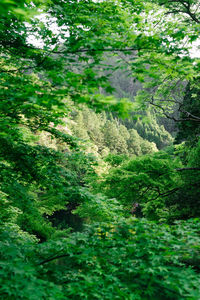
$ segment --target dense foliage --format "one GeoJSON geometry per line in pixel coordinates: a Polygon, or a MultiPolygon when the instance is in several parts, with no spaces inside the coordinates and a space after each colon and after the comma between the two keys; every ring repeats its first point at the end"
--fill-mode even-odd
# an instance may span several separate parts
{"type": "Polygon", "coordinates": [[[2,15],[0,22],[0,184],[0,298],[5,300],[20,299],[159,299],[199,299],[200,272],[199,268],[200,254],[199,210],[200,188],[199,93],[199,59],[190,57],[189,50],[192,42],[197,41],[199,32],[199,8],[195,0],[142,0],[135,1],[129,0],[79,0],[32,0],[2,0],[0,4],[2,15]],[[166,118],[176,122],[178,134],[173,145],[166,118]]]}
{"type": "Polygon", "coordinates": [[[100,154],[103,156],[110,153],[115,154],[137,155],[152,153],[158,151],[156,144],[160,147],[169,145],[173,140],[170,134],[165,130],[163,126],[159,127],[155,119],[151,116],[152,123],[143,123],[140,121],[134,122],[130,122],[123,124],[123,120],[115,118],[111,115],[107,117],[104,113],[97,114],[93,111],[83,106],[81,111],[73,111],[72,116],[72,121],[70,126],[73,133],[80,138],[92,144],[90,145],[96,146],[96,154],[100,154]]]}
{"type": "Polygon", "coordinates": [[[199,239],[199,220],[178,223],[172,226],[160,225],[132,218],[127,221],[122,219],[114,223],[102,223],[87,227],[83,233],[75,233],[61,239],[55,239],[43,244],[37,245],[33,238],[8,226],[1,231],[1,238],[7,241],[1,243],[1,287],[0,291],[2,299],[112,299],[199,299],[199,284],[200,280],[199,269],[200,250],[199,239]]]}

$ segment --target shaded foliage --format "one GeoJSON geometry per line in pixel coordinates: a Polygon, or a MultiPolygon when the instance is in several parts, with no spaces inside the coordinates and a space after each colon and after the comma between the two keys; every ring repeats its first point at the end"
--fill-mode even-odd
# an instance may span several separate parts
{"type": "MultiPolygon", "coordinates": [[[[138,113],[152,105],[167,117],[174,106],[174,96],[182,98],[186,81],[190,81],[188,100],[184,99],[183,106],[193,112],[193,90],[197,100],[199,61],[188,57],[188,46],[185,40],[187,34],[190,43],[198,38],[198,11],[194,10],[194,1],[175,1],[175,11],[171,12],[171,4],[155,0],[87,1],[1,0],[0,9],[3,13],[0,23],[0,69],[1,95],[0,112],[0,206],[0,299],[159,299],[199,299],[199,219],[176,222],[177,219],[199,216],[199,210],[194,206],[199,200],[199,173],[193,171],[199,171],[199,143],[178,146],[175,154],[168,148],[168,154],[161,152],[148,154],[157,150],[155,143],[161,147],[165,145],[165,139],[172,140],[152,119],[151,125],[142,125],[144,138],[133,127],[129,130],[118,120],[112,117],[108,120],[105,115],[97,115],[89,109],[75,116],[78,125],[84,124],[82,130],[75,128],[82,138],[91,139],[97,147],[97,158],[85,153],[92,152],[73,134],[65,123],[82,102],[97,112],[106,109],[126,118],[134,108],[138,113]],[[130,75],[141,82],[143,86],[132,103],[129,99],[114,97],[110,78],[113,70],[126,68],[128,62],[130,75]],[[130,214],[141,214],[160,223],[153,223],[145,219],[130,218],[130,214]],[[104,64],[109,55],[117,57],[118,65],[104,64]],[[168,14],[180,14],[180,19],[168,18],[168,14]],[[137,53],[137,57],[127,62],[124,58],[137,53]],[[56,25],[57,33],[53,32],[51,25],[56,25]],[[45,20],[39,17],[41,12],[45,20]],[[173,223],[170,227],[166,222],[173,223]]],[[[125,92],[130,92],[129,86],[125,92]]]]}
{"type": "Polygon", "coordinates": [[[10,299],[14,297],[18,299],[107,299],[115,298],[120,299],[184,299],[198,299],[199,295],[199,220],[180,222],[173,226],[160,225],[144,220],[133,219],[123,220],[111,223],[102,223],[88,226],[84,232],[72,234],[71,236],[52,240],[44,244],[36,245],[34,239],[19,232],[8,227],[1,231],[1,240],[6,234],[7,242],[1,244],[1,265],[0,290],[2,299],[10,299]]]}

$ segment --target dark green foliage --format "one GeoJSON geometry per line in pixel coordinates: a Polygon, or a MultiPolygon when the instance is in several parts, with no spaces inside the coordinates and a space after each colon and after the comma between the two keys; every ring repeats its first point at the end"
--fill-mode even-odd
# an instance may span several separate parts
{"type": "Polygon", "coordinates": [[[182,215],[182,218],[185,218],[199,216],[199,207],[200,191],[199,187],[200,181],[200,163],[199,159],[200,157],[199,130],[199,115],[200,111],[199,100],[200,93],[199,92],[199,78],[197,77],[194,81],[187,83],[185,94],[182,105],[180,109],[180,122],[178,122],[178,132],[175,142],[185,141],[181,144],[176,146],[176,153],[181,159],[186,169],[179,171],[181,177],[182,183],[181,187],[173,200],[177,203],[177,216],[182,215]]]}
{"type": "Polygon", "coordinates": [[[134,206],[137,204],[142,208],[143,215],[154,220],[170,220],[177,217],[176,212],[176,201],[169,205],[168,200],[170,196],[174,197],[174,193],[176,193],[181,185],[181,178],[175,168],[181,167],[181,163],[173,158],[173,157],[163,152],[159,152],[152,155],[148,155],[139,157],[134,157],[125,161],[119,166],[111,169],[108,174],[105,174],[102,178],[100,183],[99,190],[103,190],[108,197],[116,197],[124,206],[126,211],[128,209],[129,213],[135,214],[134,206]]]}
{"type": "Polygon", "coordinates": [[[176,212],[175,217],[178,218],[186,219],[199,216],[200,212],[199,208],[200,194],[199,183],[200,185],[200,142],[198,142],[195,147],[187,146],[182,145],[182,147],[178,146],[183,151],[179,150],[178,154],[181,158],[185,165],[184,168],[179,170],[178,172],[181,179],[181,184],[177,193],[173,197],[168,199],[169,205],[175,203],[176,203],[176,212]]]}
{"type": "Polygon", "coordinates": [[[125,158],[121,159],[119,156],[119,163],[115,157],[115,161],[109,160],[112,168],[99,178],[90,179],[92,186],[98,191],[102,191],[109,197],[116,197],[128,212],[139,216],[144,216],[150,219],[164,221],[170,223],[178,219],[186,219],[199,216],[199,201],[200,197],[199,182],[200,182],[199,143],[193,148],[187,148],[183,145],[176,148],[175,154],[173,149],[166,152],[158,152],[152,155],[147,155],[139,157],[125,158]],[[94,184],[94,180],[98,180],[98,185],[94,184]],[[181,160],[177,158],[176,155],[180,155],[181,160]]]}
{"type": "Polygon", "coordinates": [[[139,135],[143,137],[145,139],[151,142],[154,142],[158,148],[159,149],[161,149],[170,144],[173,140],[171,136],[165,129],[163,125],[159,126],[154,117],[150,114],[148,114],[148,121],[146,122],[137,121],[135,125],[135,129],[138,131],[139,135]]]}
{"type": "Polygon", "coordinates": [[[34,237],[22,232],[15,224],[7,224],[1,228],[0,239],[1,240],[0,245],[1,258],[0,263],[0,291],[1,299],[29,299],[33,300],[40,299],[64,299],[60,287],[52,282],[46,280],[41,276],[39,268],[37,268],[33,258],[34,257],[34,253],[37,247],[37,241],[34,237]]]}
{"type": "MultiPolygon", "coordinates": [[[[70,206],[74,209],[91,196],[84,184],[84,177],[86,173],[91,171],[92,160],[80,151],[78,139],[57,128],[64,124],[63,120],[72,109],[71,99],[77,102],[86,102],[90,107],[94,106],[100,110],[104,105],[124,113],[125,102],[116,101],[113,97],[98,96],[97,91],[100,86],[107,87],[106,77],[102,78],[94,69],[99,63],[103,53],[88,53],[85,58],[86,65],[78,55],[68,55],[76,50],[74,43],[76,34],[80,35],[80,43],[78,47],[89,47],[89,43],[99,44],[105,33],[100,30],[100,39],[94,28],[89,32],[82,30],[90,24],[89,18],[93,15],[96,25],[99,24],[99,19],[95,17],[93,9],[102,10],[99,6],[91,1],[87,5],[81,2],[78,6],[76,1],[54,5],[49,0],[43,8],[43,12],[48,11],[47,22],[42,22],[37,18],[33,18],[34,13],[37,14],[42,7],[43,1],[24,1],[8,3],[7,10],[5,0],[1,6],[3,10],[3,15],[0,24],[0,64],[1,72],[0,79],[1,83],[0,126],[0,172],[1,190],[9,205],[20,211],[15,223],[22,229],[37,236],[42,241],[50,237],[56,231],[51,225],[48,216],[65,209],[68,212],[70,206]],[[56,46],[59,40],[48,27],[51,21],[50,14],[59,17],[60,11],[59,7],[62,7],[65,18],[58,18],[64,20],[66,26],[70,24],[71,28],[70,35],[62,45],[56,46]],[[30,42],[31,35],[42,40],[43,44],[37,47],[30,42]],[[43,133],[50,142],[42,143],[40,138],[43,133]],[[71,16],[74,6],[78,9],[79,13],[75,14],[72,21],[71,16]],[[82,18],[82,7],[88,16],[88,20],[82,18]],[[50,139],[54,139],[56,145],[52,150],[50,139]],[[76,68],[79,63],[81,68],[76,68]]],[[[109,3],[102,12],[102,16],[109,28],[110,34],[116,27],[116,20],[123,20],[123,14],[117,15],[113,21],[107,21],[107,15],[111,15],[116,6],[109,3]]],[[[59,219],[53,222],[59,227],[59,219]]],[[[70,226],[68,219],[63,222],[70,226]]],[[[64,25],[58,22],[58,26],[64,25]]],[[[107,46],[112,42],[108,41],[107,46]]],[[[104,7],[104,3],[99,5],[104,7]]]]}
{"type": "Polygon", "coordinates": [[[200,96],[199,79],[198,79],[191,83],[188,83],[182,105],[180,116],[180,120],[183,120],[178,123],[178,133],[176,138],[176,142],[188,141],[189,143],[193,145],[198,141],[198,137],[200,132],[200,117],[199,119],[200,111],[200,96]]]}
{"type": "Polygon", "coordinates": [[[42,218],[43,214],[51,215],[55,210],[65,209],[68,203],[73,203],[74,208],[80,203],[84,197],[84,193],[87,193],[83,187],[84,183],[84,174],[90,171],[92,160],[81,153],[69,154],[63,154],[54,150],[39,146],[31,146],[24,144],[18,144],[14,147],[3,148],[4,144],[2,143],[2,149],[7,149],[6,157],[8,162],[0,164],[1,174],[0,178],[2,183],[2,191],[7,195],[10,204],[24,212],[18,218],[18,223],[21,228],[42,238],[47,237],[50,227],[47,230],[47,221],[42,218]]]}
{"type": "Polygon", "coordinates": [[[76,233],[61,239],[55,239],[43,244],[37,245],[33,237],[28,236],[21,232],[17,232],[17,228],[8,227],[1,230],[1,239],[7,242],[1,242],[0,281],[0,287],[1,299],[113,299],[148,299],[165,300],[199,299],[199,285],[200,281],[199,268],[200,251],[199,224],[198,220],[182,222],[172,226],[160,225],[144,220],[132,218],[126,221],[122,219],[110,224],[106,223],[94,224],[81,233],[76,233]]]}
{"type": "MultiPolygon", "coordinates": [[[[166,1],[137,0],[106,1],[80,0],[60,1],[26,0],[12,1],[2,0],[0,4],[2,15],[0,22],[0,185],[0,298],[4,300],[23,299],[75,299],[120,299],[140,300],[150,299],[165,300],[199,299],[199,266],[200,258],[199,219],[176,223],[176,220],[199,216],[199,191],[200,145],[196,138],[195,143],[176,147],[176,154],[168,150],[169,154],[155,151],[171,142],[171,138],[162,127],[158,127],[154,117],[148,116],[151,122],[144,124],[136,123],[137,128],[124,126],[117,116],[127,117],[134,108],[139,113],[149,107],[149,103],[166,115],[174,105],[172,94],[182,99],[184,85],[177,91],[177,82],[192,82],[182,104],[190,114],[199,113],[197,78],[199,63],[189,58],[185,40],[188,32],[190,42],[197,39],[198,28],[197,11],[193,1],[184,1],[185,9],[180,19],[168,18],[168,14],[175,13],[183,4],[176,1],[175,12],[170,12],[166,1]],[[135,96],[134,85],[125,84],[127,73],[144,84],[132,102],[124,97],[130,94],[135,96]],[[122,83],[113,97],[112,73],[118,69],[127,71],[121,78],[122,83]],[[145,219],[130,218],[130,214],[147,217],[160,223],[152,223],[145,219]],[[109,115],[95,113],[103,110],[114,113],[109,115]],[[85,153],[96,153],[96,158],[85,153]],[[160,6],[165,4],[167,8],[163,11],[160,6]],[[75,118],[70,124],[70,116],[75,118]],[[84,145],[82,139],[88,140],[84,145]],[[89,108],[83,109],[84,104],[89,108]]],[[[182,124],[188,135],[191,131],[182,124]]]]}

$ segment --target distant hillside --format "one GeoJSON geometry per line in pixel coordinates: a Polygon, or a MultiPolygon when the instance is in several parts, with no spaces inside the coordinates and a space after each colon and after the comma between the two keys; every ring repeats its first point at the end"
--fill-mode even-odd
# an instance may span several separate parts
{"type": "Polygon", "coordinates": [[[150,115],[147,123],[142,123],[140,120],[123,124],[121,120],[115,118],[111,115],[107,115],[103,113],[98,114],[91,110],[83,106],[82,110],[74,110],[71,116],[70,128],[73,133],[80,138],[94,145],[97,153],[104,156],[110,153],[117,154],[125,154],[129,156],[134,155],[138,156],[141,155],[155,152],[159,149],[170,144],[172,141],[171,135],[165,130],[163,126],[159,126],[154,118],[150,115]]]}

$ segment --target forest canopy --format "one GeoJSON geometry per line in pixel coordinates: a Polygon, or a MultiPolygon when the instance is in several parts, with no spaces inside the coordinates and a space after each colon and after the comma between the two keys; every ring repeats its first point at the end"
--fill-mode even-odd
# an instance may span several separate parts
{"type": "Polygon", "coordinates": [[[125,299],[129,300],[160,299],[199,299],[200,268],[200,231],[200,142],[199,138],[200,118],[200,82],[199,78],[200,58],[191,57],[191,47],[199,41],[200,23],[200,7],[196,0],[69,0],[1,0],[0,43],[0,208],[0,299],[16,299],[125,299]]]}

